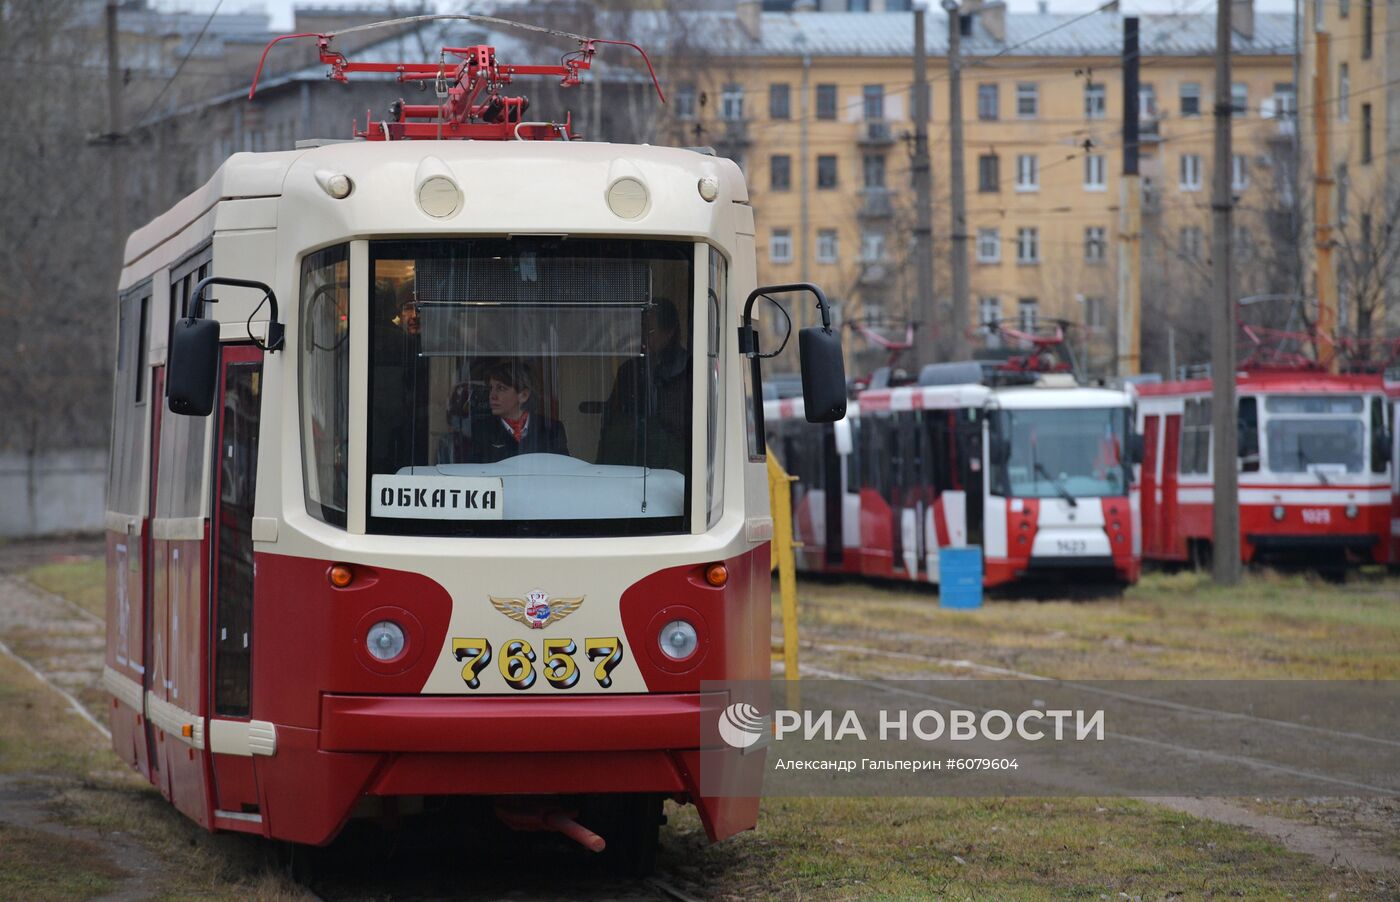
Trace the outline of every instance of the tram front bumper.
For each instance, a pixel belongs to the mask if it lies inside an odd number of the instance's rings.
[[[702,709],[720,710],[725,704],[722,694],[709,698],[698,693],[513,697],[507,696],[372,696],[329,694],[322,695],[320,750],[340,752],[509,753],[533,752],[581,752],[698,749]]]

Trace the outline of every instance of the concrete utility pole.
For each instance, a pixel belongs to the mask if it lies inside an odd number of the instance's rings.
[[[122,82],[119,57],[118,0],[108,0],[105,11],[106,26],[108,116],[108,162],[111,217],[114,239],[117,243],[118,264],[124,255],[124,244],[126,236],[125,213],[125,187],[124,170],[120,146],[124,141],[123,135]]]
[[[811,54],[804,52],[802,58],[802,73],[799,100],[799,155],[798,164],[800,188],[800,276],[802,281],[810,281],[811,239],[809,171],[810,159],[810,126],[809,119]],[[800,43],[806,40],[800,32],[796,38]],[[805,318],[807,305],[802,305]]]
[[[1211,336],[1213,467],[1214,472],[1212,569],[1215,582],[1231,586],[1239,581],[1241,573],[1238,492],[1238,446],[1235,377],[1236,308],[1231,289],[1231,167],[1232,153],[1231,130],[1233,111],[1231,95],[1232,0],[1217,0],[1217,39],[1215,72],[1212,271],[1214,286]]]
[[[932,190],[928,133],[929,111],[929,94],[924,9],[917,5],[914,10],[914,55],[913,116],[915,127],[915,141],[912,167],[916,198],[916,225],[914,231],[916,294],[910,317],[918,323],[915,335],[916,364],[918,368],[937,360],[939,328],[933,280],[932,225]]]
[[[1315,36],[1316,70],[1314,84],[1313,107],[1316,149],[1314,187],[1316,270],[1315,278],[1318,309],[1316,328],[1321,335],[1333,338],[1339,319],[1339,302],[1336,274],[1332,259],[1332,195],[1334,184],[1330,159],[1330,35],[1320,29]],[[1337,372],[1337,355],[1331,351],[1330,341],[1324,340],[1317,343],[1319,362],[1332,372]]]
[[[959,7],[955,0],[942,0],[948,21],[948,38],[950,154],[951,243],[952,299],[951,334],[943,344],[952,360],[966,359],[969,355],[968,342],[969,288],[963,128],[960,43],[961,31]]]
[[[1140,374],[1141,298],[1141,189],[1139,169],[1139,141],[1140,89],[1139,18],[1125,16],[1122,55],[1123,77],[1123,167],[1120,185],[1120,203],[1116,374],[1120,376]]]

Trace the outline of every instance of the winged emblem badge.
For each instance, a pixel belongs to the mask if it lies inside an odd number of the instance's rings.
[[[499,612],[533,629],[541,629],[565,617],[579,608],[584,600],[584,596],[565,598],[552,598],[542,590],[537,589],[529,592],[525,598],[488,596],[492,604]]]

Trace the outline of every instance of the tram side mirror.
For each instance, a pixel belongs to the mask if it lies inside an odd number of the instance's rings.
[[[1145,445],[1143,433],[1134,432],[1129,435],[1128,454],[1129,458],[1128,463],[1131,465],[1138,465],[1142,463],[1145,455]]]
[[[173,329],[169,358],[167,388],[169,410],[177,414],[192,416],[209,416],[214,406],[219,356],[220,325],[216,320],[191,317],[177,319]]]
[[[847,400],[844,360],[838,331],[827,328],[814,326],[801,329],[799,333],[799,347],[805,416],[807,421],[813,423],[835,422],[845,417]]]

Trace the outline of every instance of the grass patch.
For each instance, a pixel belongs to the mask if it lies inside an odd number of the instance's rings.
[[[1120,597],[1088,601],[1053,600],[1037,602],[992,600],[973,612],[940,610],[936,593],[892,584],[804,582],[799,585],[802,638],[851,642],[947,658],[964,658],[1042,675],[1070,679],[1278,679],[1400,679],[1400,604],[1400,579],[1357,579],[1341,586],[1299,576],[1252,573],[1237,587],[1221,588],[1194,572],[1150,574]]]
[[[22,574],[25,579],[37,586],[72,601],[100,618],[105,619],[106,587],[106,561],[101,558],[80,558],[41,565],[30,569]]]
[[[127,873],[104,856],[100,848],[91,843],[44,831],[0,824],[0,896],[11,899],[40,900],[84,900],[110,893]]]

